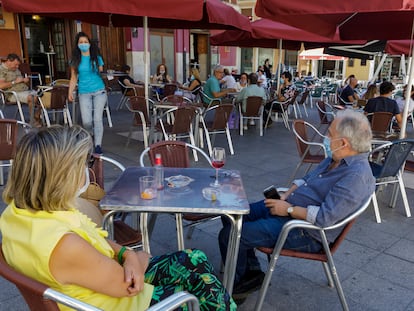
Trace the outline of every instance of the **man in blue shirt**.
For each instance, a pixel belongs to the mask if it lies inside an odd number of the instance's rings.
[[[234,298],[239,299],[246,298],[248,293],[259,288],[264,278],[264,273],[260,271],[260,265],[254,253],[254,247],[274,247],[283,226],[287,222],[293,219],[302,219],[323,227],[332,225],[343,219],[356,210],[371,196],[375,189],[375,182],[368,160],[368,153],[371,147],[372,134],[369,122],[363,114],[349,110],[340,111],[328,130],[328,135],[324,142],[328,157],[319,164],[317,168],[301,179],[294,181],[292,186],[286,193],[282,194],[280,200],[272,199],[266,199],[250,205],[250,214],[244,217],[235,280]],[[319,252],[322,248],[318,234],[314,232],[301,229],[296,229],[289,234],[284,247],[307,252]],[[228,220],[223,217],[223,228],[219,235],[219,244],[223,262],[225,262],[230,226]],[[327,235],[328,242],[334,242],[342,228],[330,231]]]
[[[390,98],[395,87],[391,82],[385,80],[380,86],[380,96],[373,98],[369,99],[365,107],[364,108],[364,112],[366,115],[370,113],[381,112],[390,112],[395,118],[398,124],[401,129],[402,123],[402,116],[399,107],[397,103],[394,99]],[[368,118],[370,121],[372,117],[368,116]]]
[[[352,105],[354,101],[358,100],[359,98],[355,91],[355,87],[357,86],[358,82],[358,81],[355,77],[351,77],[349,80],[349,84],[343,89],[340,95],[341,102],[339,103],[342,105],[348,105],[346,104]]]
[[[237,103],[241,103],[243,113],[247,112],[246,111],[247,102],[247,98],[251,96],[255,96],[262,97],[263,99],[263,103],[264,105],[267,99],[267,98],[265,90],[262,87],[258,86],[258,76],[254,73],[250,73],[248,81],[249,81],[249,85],[245,88],[241,90],[237,97],[235,101]],[[247,121],[245,118],[244,129],[247,130]],[[254,122],[250,124],[254,126]]]
[[[207,97],[203,96],[203,102],[208,105],[211,103],[211,99],[219,99],[225,96],[229,93],[234,92],[236,92],[236,90],[232,88],[222,89],[220,87],[220,82],[223,78],[224,72],[224,67],[221,65],[216,65],[214,68],[213,76],[210,77],[206,82],[206,83],[203,88],[204,93],[210,98],[205,98]]]

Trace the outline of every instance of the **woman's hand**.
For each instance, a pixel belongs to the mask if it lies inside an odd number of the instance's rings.
[[[144,278],[145,272],[148,266],[149,262],[150,255],[148,253],[140,251],[141,252],[135,252],[131,250],[125,251],[125,259],[123,265],[125,277],[125,282],[130,284],[128,288],[129,296],[136,296],[139,292],[143,290],[144,284]]]
[[[276,216],[288,216],[287,210],[288,208],[289,207],[293,205],[283,200],[269,199],[265,199],[264,201],[265,205],[269,210],[270,214]]]

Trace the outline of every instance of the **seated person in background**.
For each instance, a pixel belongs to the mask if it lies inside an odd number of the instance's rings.
[[[118,78],[121,83],[126,86],[131,87],[144,87],[144,83],[143,83],[139,81],[138,82],[137,84],[134,79],[129,75],[130,73],[130,66],[128,65],[123,65],[121,70],[126,74]],[[121,85],[122,90],[123,94],[125,90],[124,86]]]
[[[235,87],[237,92],[240,92],[242,89],[247,87],[248,85],[248,77],[247,73],[243,72],[240,76],[240,80],[236,83],[236,87]]]
[[[292,83],[292,76],[290,72],[286,71],[284,72],[283,72],[281,76],[281,80],[283,80],[283,82],[280,86],[278,97],[277,101],[282,102],[284,102],[292,98],[295,94],[296,88],[295,84]],[[265,107],[263,115],[264,122],[266,122],[268,117],[269,112],[271,108],[272,107],[272,102],[270,102],[265,105]],[[269,118],[268,126],[270,126],[271,125],[273,121]],[[279,106],[273,106],[275,110],[279,109]]]
[[[258,96],[263,98],[263,104],[265,104],[267,98],[265,90],[257,85],[257,76],[254,72],[249,75],[249,84],[245,89],[244,87],[238,95],[235,101],[236,103],[240,103],[242,104],[242,108],[243,114],[246,110],[247,102],[247,98],[250,96]],[[247,120],[245,119],[244,129],[247,129]],[[253,120],[251,120],[251,125],[255,125]]]
[[[403,97],[401,98],[397,98],[396,101],[399,107],[401,113],[403,113],[404,109],[404,105],[405,106],[407,101],[405,99],[407,87],[407,85],[405,85],[403,89]],[[409,114],[410,113],[414,110],[414,86],[412,86],[411,89],[411,94],[408,105],[409,105],[408,110]]]
[[[156,73],[152,79],[152,83],[161,83],[163,84],[172,82],[172,78],[168,75],[167,66],[164,64],[160,64],[157,66]]]
[[[340,98],[341,98],[340,104],[344,106],[344,105],[349,104],[353,104],[353,102],[359,99],[359,97],[357,93],[356,94],[355,89],[358,83],[358,80],[354,77],[349,79],[349,84],[344,88],[340,94]]]
[[[363,96],[362,95],[362,99],[367,100],[378,96],[378,90],[376,84],[370,84]]]
[[[202,310],[236,310],[236,306],[219,280],[214,274],[205,254],[198,250],[185,250],[166,255],[151,257],[148,253],[129,250],[105,238],[108,234],[75,208],[75,200],[87,187],[86,175],[87,161],[93,146],[91,136],[79,126],[68,127],[54,126],[28,133],[20,140],[7,185],[3,193],[3,199],[8,205],[0,219],[0,226],[3,244],[2,249],[7,263],[14,269],[58,291],[104,310],[143,310],[176,292],[184,290],[194,294],[199,300]],[[70,308],[61,306],[62,311]]]
[[[267,89],[268,86],[266,74],[265,75],[264,70],[262,66],[261,65],[258,69],[257,74],[258,80],[258,84],[259,86],[265,88],[263,89]]]
[[[195,66],[191,68],[191,73],[190,82],[188,86],[180,85],[180,89],[184,90],[183,95],[184,96],[193,100],[194,100],[199,92],[200,88],[202,84],[199,71],[197,67],[196,68]]]
[[[220,86],[220,81],[222,80],[224,73],[224,67],[221,65],[216,65],[213,70],[213,74],[206,82],[203,89],[205,94],[209,97],[213,99],[220,99],[227,95],[229,93],[235,92],[236,90],[232,88],[225,89],[221,89]],[[210,100],[204,96],[203,97],[203,101],[206,105],[210,105]]]
[[[40,120],[41,110],[38,104],[37,99],[36,92],[29,90],[29,86],[26,84],[30,81],[28,77],[24,78],[18,68],[21,62],[20,57],[16,54],[12,53],[7,55],[6,60],[0,66],[0,88],[4,91],[15,91],[19,101],[22,103],[28,104],[30,112],[32,112],[32,104],[35,103],[34,112],[34,118],[35,126],[38,127],[42,125]],[[15,99],[13,95],[9,93],[6,100],[9,101],[14,101]]]
[[[228,88],[235,89],[236,87],[236,82],[235,78],[231,75],[230,71],[226,68],[224,68],[224,76],[220,82],[222,84],[223,88]]]
[[[349,83],[351,78],[355,78],[355,75],[354,74],[350,74],[344,81],[343,87],[346,87]]]
[[[369,99],[364,109],[365,114],[377,112],[391,112],[395,118],[400,128],[402,124],[402,117],[398,105],[396,101],[390,98],[395,87],[391,82],[386,81],[380,84],[380,96],[373,98]]]
[[[369,122],[363,114],[350,110],[345,110],[338,113],[328,130],[328,134],[324,142],[328,156],[311,172],[301,179],[297,179],[286,193],[281,194],[281,200],[267,199],[250,204],[250,213],[243,217],[243,222],[233,295],[236,301],[245,299],[247,295],[261,286],[264,276],[254,252],[255,247],[274,247],[284,224],[293,219],[301,219],[322,227],[333,225],[358,209],[362,203],[370,197],[375,189],[375,181],[368,160],[368,152],[370,151],[372,134]],[[302,229],[297,229],[290,232],[285,244],[284,248],[308,252],[319,252],[322,248],[319,234],[314,231],[309,231]],[[219,243],[222,259],[225,264],[227,247],[231,226],[228,220],[222,217],[223,227],[219,234]],[[327,233],[327,239],[330,244],[335,241],[342,229],[340,228]]]
[[[308,87],[312,87],[314,84],[315,83],[314,78],[312,75],[312,72],[308,72],[307,76],[305,76],[303,80],[304,80],[304,82],[307,86]]]

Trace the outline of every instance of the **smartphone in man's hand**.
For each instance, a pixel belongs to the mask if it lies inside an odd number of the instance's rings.
[[[277,190],[274,185],[272,185],[264,189],[263,193],[265,197],[265,198],[272,199],[280,199],[280,196]]]

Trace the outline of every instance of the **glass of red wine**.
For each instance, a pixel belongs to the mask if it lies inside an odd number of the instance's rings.
[[[214,167],[216,171],[216,175],[215,182],[211,183],[210,186],[215,187],[220,187],[221,185],[218,181],[218,172],[220,168],[224,166],[225,162],[226,155],[225,153],[225,149],[220,147],[214,147],[212,152],[211,161],[212,166]]]

